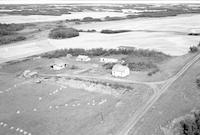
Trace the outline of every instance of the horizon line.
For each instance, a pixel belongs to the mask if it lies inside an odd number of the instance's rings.
[[[91,0],[75,0],[71,1],[67,0],[42,0],[35,2],[27,0],[10,0],[12,1],[6,0],[0,0],[0,4],[180,4],[178,3],[183,4],[191,4],[200,3],[200,1],[198,0],[95,0],[97,1]]]

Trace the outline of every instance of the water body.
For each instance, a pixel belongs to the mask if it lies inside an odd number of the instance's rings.
[[[103,18],[107,16],[112,16],[110,17],[117,16],[125,16],[128,14],[116,12],[75,12],[71,14],[64,14],[60,16],[56,16],[40,15],[31,15],[27,16],[19,15],[4,15],[0,16],[0,23],[26,23],[41,22],[56,21],[60,20],[73,19],[81,19],[85,17],[86,17]]]
[[[47,39],[41,42],[37,40],[38,41],[25,41],[28,42],[24,44],[18,43],[16,45],[2,46],[0,49],[0,62],[2,61],[30,56],[34,54],[38,54],[50,50],[54,50],[62,48],[84,48],[86,49],[103,47],[101,48],[116,48],[119,46],[130,46],[138,48],[151,49],[161,51],[167,54],[174,55],[183,55],[187,53],[190,46],[198,44],[200,40],[200,36],[188,36],[187,34],[191,29],[196,28],[200,28],[200,14],[194,14],[192,15],[180,15],[175,17],[153,18],[140,18],[136,19],[107,22],[89,23],[90,24],[75,25],[72,27],[83,29],[85,30],[90,29],[95,29],[99,31],[103,29],[129,29],[133,31],[131,32],[116,34],[112,34],[90,33],[81,33],[79,37],[70,38],[70,39],[57,40]]]
[[[192,14],[188,15],[181,15],[173,17],[153,18],[140,18],[136,19],[126,20],[107,22],[102,22],[87,24],[77,25],[73,27],[80,29],[88,30],[89,29],[95,29],[100,32],[102,29],[123,30],[123,29],[128,30],[132,30],[132,32],[123,33],[117,34],[86,33],[82,33],[80,37],[72,39],[60,40],[52,41],[54,44],[62,46],[90,48],[96,47],[111,48],[121,46],[131,46],[139,48],[150,49],[158,50],[171,55],[182,55],[188,52],[189,46],[196,45],[200,42],[200,36],[188,36],[187,34],[193,29],[200,29],[200,14]]]

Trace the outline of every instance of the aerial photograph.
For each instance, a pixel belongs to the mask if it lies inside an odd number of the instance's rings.
[[[0,0],[0,135],[200,135],[200,1],[190,0],[123,0],[55,0]]]

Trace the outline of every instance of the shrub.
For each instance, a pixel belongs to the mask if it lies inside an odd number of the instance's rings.
[[[189,50],[190,53],[194,53],[198,51],[198,47],[194,46],[191,46],[189,49]]]
[[[1,24],[0,22],[0,36],[3,36],[15,34],[15,32],[20,30],[24,29],[24,25],[20,24]]]
[[[130,32],[132,30],[101,30],[101,33],[108,34],[115,34],[119,33]]]
[[[102,21],[102,20],[98,18],[86,17],[85,17],[81,20],[84,22],[97,22]]]
[[[200,78],[197,78],[196,81],[197,86],[200,88]]]
[[[8,44],[13,42],[25,40],[27,38],[23,36],[2,36],[4,37],[0,37],[0,45],[4,44]]]
[[[199,135],[200,133],[200,112],[194,112],[194,114],[192,118],[187,118],[183,120],[182,120],[179,122],[180,126],[179,133],[180,131],[180,135]]]
[[[96,30],[94,29],[89,30],[91,29],[88,30],[83,30],[81,29],[77,31],[82,32],[96,32]]]
[[[107,16],[103,19],[106,21],[109,21],[122,20],[126,18],[122,17],[113,17]]]
[[[157,67],[155,70],[154,68],[154,70],[149,72],[149,73],[146,75],[151,76],[155,74],[160,71]]]
[[[66,28],[58,27],[60,28],[56,28],[50,31],[49,36],[50,38],[55,39],[61,39],[70,38],[74,37],[79,36],[79,32],[75,29],[71,28]]]
[[[102,66],[107,70],[112,69],[115,64],[116,63],[107,63]]]
[[[169,56],[161,52],[153,51],[155,50],[141,49],[133,49],[129,50],[123,49],[108,49],[98,48],[86,50],[81,48],[73,48],[75,49],[69,48],[71,49],[62,49],[46,53],[42,55],[42,57],[53,58],[63,57],[67,55],[68,54],[70,54],[74,56],[82,55],[95,56],[102,56],[117,55],[121,55],[119,54],[126,55],[130,55],[132,57],[149,57],[158,58],[162,59],[162,57],[167,57]]]

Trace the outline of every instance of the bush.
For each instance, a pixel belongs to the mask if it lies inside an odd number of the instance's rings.
[[[77,31],[82,32],[96,32],[96,30],[95,29],[87,30],[83,30],[81,29]]]
[[[49,36],[50,38],[55,39],[62,39],[75,37],[80,35],[79,34],[78,30],[71,28],[66,28],[58,27],[60,28],[56,28],[50,31]]]
[[[156,69],[155,69],[147,74],[149,76],[151,76],[155,74],[160,71],[157,67]]]
[[[179,133],[180,131],[180,135],[199,135],[200,133],[200,112],[196,112],[195,111],[194,116],[193,118],[189,118],[182,120],[179,122],[180,126]]]
[[[16,31],[23,30],[24,29],[24,25],[20,24],[1,24],[0,22],[0,36],[5,36],[15,34]]]
[[[115,34],[119,33],[130,32],[132,30],[101,30],[101,33],[108,34]]]
[[[113,17],[107,16],[103,19],[106,21],[109,21],[122,20],[126,18],[122,17]]]
[[[198,47],[194,46],[191,46],[189,49],[189,50],[190,53],[194,53],[198,51]]]
[[[102,20],[98,18],[86,17],[85,17],[81,20],[84,22],[98,22],[102,21]]]
[[[13,42],[25,40],[27,38],[23,36],[2,36],[4,37],[0,37],[0,45],[4,44],[8,44]]]
[[[200,88],[200,78],[197,78],[196,81],[197,86]]]
[[[169,56],[161,52],[153,51],[155,50],[141,49],[133,49],[129,50],[123,49],[108,49],[98,48],[86,50],[81,48],[76,48],[72,49],[72,48],[70,49],[62,49],[46,53],[42,55],[42,57],[53,58],[63,57],[67,55],[68,54],[70,54],[74,56],[82,55],[95,56],[101,56],[118,55],[131,55],[131,57],[151,57],[158,58],[167,57]]]
[[[116,63],[107,63],[102,66],[107,70],[108,70],[112,69],[115,64]]]
[[[130,62],[126,62],[123,64],[128,65],[129,69],[133,71],[144,71],[150,69],[157,69],[157,66],[151,62],[146,62],[143,61],[139,62],[132,62],[128,63]]]

